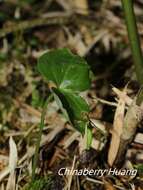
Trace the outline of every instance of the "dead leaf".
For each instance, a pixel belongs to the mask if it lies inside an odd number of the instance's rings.
[[[115,114],[114,119],[113,125],[112,136],[109,149],[108,156],[108,162],[110,166],[112,166],[116,158],[118,151],[120,143],[120,139],[123,129],[124,118],[125,108],[125,100],[122,98],[120,98],[118,102],[118,103]],[[125,88],[121,95],[121,97],[126,96],[126,90]]]
[[[123,99],[128,106],[130,106],[133,100],[132,101],[132,97],[131,99],[127,94],[128,93],[125,94],[121,93],[123,92],[118,89],[119,88],[113,87],[112,90],[116,93],[118,97]]]
[[[69,136],[71,137],[67,136],[69,137],[62,143],[64,144],[62,144],[64,149],[67,149],[74,141],[79,139],[81,135],[78,131],[74,132]]]
[[[15,143],[12,137],[11,136],[9,142],[10,148],[9,163],[9,169],[10,173],[7,184],[6,190],[15,190],[16,181],[15,170],[15,169],[17,165],[18,157],[17,148]]]
[[[116,188],[110,183],[106,181],[104,181],[104,184],[105,190],[116,190]]]
[[[0,155],[0,171],[2,171],[8,164],[8,156]]]
[[[123,130],[122,136],[121,134],[120,144],[117,157],[115,163],[118,166],[120,166],[122,163],[124,157],[127,150],[128,145],[131,143],[135,135],[136,131],[137,128],[140,121],[142,120],[143,116],[143,111],[141,107],[142,101],[141,96],[142,98],[143,89],[141,88],[129,107],[125,116]]]
[[[72,173],[73,173],[76,163],[76,157],[75,155],[73,161],[72,166],[70,171],[71,173],[72,174],[67,176],[67,182],[68,180],[67,184],[64,189],[67,190],[71,190],[71,186],[73,177]]]
[[[10,171],[9,167],[6,167],[5,169],[0,172],[0,183],[3,179],[4,178],[8,175]]]
[[[75,7],[77,11],[83,14],[88,14],[88,1],[86,0],[74,0],[73,3],[74,8]]]

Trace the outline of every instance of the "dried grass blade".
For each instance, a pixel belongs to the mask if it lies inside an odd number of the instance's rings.
[[[12,137],[10,137],[9,144],[10,148],[9,163],[9,169],[10,173],[7,184],[6,190],[15,190],[16,181],[15,170],[15,169],[17,165],[18,157],[17,148],[15,143]]]
[[[118,151],[120,143],[120,139],[122,134],[123,128],[124,119],[125,109],[125,101],[122,97],[122,96],[126,96],[126,89],[124,89],[124,91],[122,93],[120,98],[119,99],[115,114],[114,119],[113,125],[112,136],[109,149],[108,156],[108,162],[110,166],[112,166],[116,158]]]

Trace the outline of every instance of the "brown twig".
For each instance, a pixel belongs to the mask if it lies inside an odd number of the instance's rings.
[[[25,31],[25,30],[33,28],[42,26],[55,25],[64,25],[72,23],[84,24],[92,26],[97,24],[95,22],[95,19],[97,23],[97,16],[95,17],[96,16],[91,17],[91,15],[84,15],[73,12],[55,12],[53,13],[49,13],[44,17],[34,19],[30,20],[22,21],[19,23],[14,23],[11,25],[2,29],[0,29],[0,38],[4,37],[11,33],[14,33],[18,31]]]

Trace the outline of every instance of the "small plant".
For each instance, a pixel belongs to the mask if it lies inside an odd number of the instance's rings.
[[[23,189],[24,190],[44,190],[42,189],[50,190],[51,188],[51,186],[53,182],[52,176],[44,176],[46,177],[42,177],[38,179],[36,179],[31,183],[26,185]]]
[[[85,135],[86,139],[86,148],[89,149],[92,139],[92,133],[90,127],[88,116],[89,110],[90,112],[89,106],[85,100],[80,96],[80,92],[87,90],[90,86],[89,67],[84,59],[76,55],[73,55],[69,50],[64,48],[65,49],[60,49],[51,51],[46,53],[39,58],[38,63],[38,70],[45,79],[50,83],[52,87],[50,89],[52,94],[48,98],[44,105],[44,106],[41,118],[40,129],[38,136],[33,166],[32,177],[32,181],[34,180],[35,176],[36,165],[37,165],[38,154],[43,126],[44,128],[44,119],[47,107],[47,103],[48,104],[52,97],[54,97],[57,103],[64,114],[72,125],[74,127],[83,135]]]

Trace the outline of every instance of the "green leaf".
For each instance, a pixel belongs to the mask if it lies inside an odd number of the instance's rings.
[[[66,120],[69,121],[70,121],[70,119],[66,109],[64,108],[62,103],[58,95],[57,96],[57,92],[56,94],[53,90],[54,98],[57,104],[61,110],[63,114],[64,115]]]
[[[89,107],[85,100],[78,94],[80,92],[86,90],[90,87],[89,71],[89,67],[84,59],[76,55],[74,55],[67,49],[63,48],[63,49],[54,50],[46,53],[41,56],[38,61],[38,69],[41,74],[49,81],[53,82],[54,83],[56,87],[51,89],[53,92],[57,103],[64,114],[70,121],[76,129],[78,129],[83,135],[85,132],[85,128],[87,124],[88,120],[87,115],[89,112]],[[89,143],[90,145],[90,139],[89,141],[88,145]],[[88,135],[89,137],[92,135]]]
[[[73,111],[74,117],[76,120],[80,120],[84,121],[87,115],[86,114],[90,111],[89,108],[89,107],[85,100],[80,96],[75,93],[71,92],[73,91],[68,91],[60,89],[59,89],[60,91],[64,96],[69,105],[69,108]]]
[[[50,81],[54,82],[57,87],[57,88],[64,89],[69,89],[75,91],[82,91],[87,90],[90,86],[89,71],[89,67],[84,59],[76,55],[73,55],[69,50],[64,48],[65,49],[60,49],[51,51],[44,54],[39,58],[38,63],[38,69],[41,74],[47,79]]]
[[[77,120],[75,121],[74,122],[74,127],[80,132],[84,135],[86,126],[87,126],[88,122],[89,121],[84,120],[86,121]]]
[[[80,96],[78,94],[74,93],[71,91],[64,90],[62,89],[58,89],[54,88],[53,90],[59,98],[62,103],[63,108],[66,110],[69,116],[70,120],[72,123],[79,131],[84,133],[85,128],[84,123],[85,122],[87,122],[87,115],[89,111],[89,107],[85,100]]]

